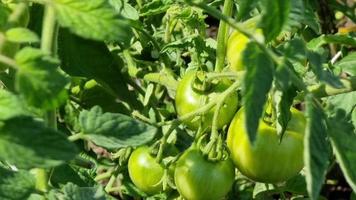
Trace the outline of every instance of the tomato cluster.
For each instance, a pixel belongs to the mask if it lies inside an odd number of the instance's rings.
[[[255,142],[251,145],[245,125],[245,110],[242,106],[237,112],[239,100],[237,92],[232,92],[223,102],[217,121],[217,129],[221,129],[228,124],[228,133],[226,142],[230,153],[228,157],[223,159],[213,160],[195,143],[183,153],[175,163],[173,176],[176,188],[181,196],[188,200],[214,200],[223,199],[231,189],[235,179],[235,167],[245,176],[254,181],[266,183],[276,183],[285,181],[298,174],[303,167],[303,133],[306,125],[306,121],[303,113],[291,107],[291,118],[281,141],[277,132],[275,123],[261,119],[259,125]],[[217,98],[232,85],[232,80],[222,77],[214,81],[207,81],[205,72],[192,70],[185,73],[180,81],[176,91],[175,104],[178,117],[183,118],[182,123],[194,131],[201,130],[210,131],[216,106],[203,113],[198,114],[188,119],[183,117],[195,112]],[[164,174],[164,166],[156,162],[154,157],[148,153],[148,147],[140,147],[133,152],[129,161],[129,169],[130,177],[137,187],[148,194],[155,194],[163,191],[162,184],[162,178]],[[250,40],[242,34],[236,31],[231,34],[227,51],[227,57],[232,71],[239,71],[244,70],[242,54]],[[262,31],[255,28],[255,21],[249,21],[246,26],[255,30],[258,35]]]

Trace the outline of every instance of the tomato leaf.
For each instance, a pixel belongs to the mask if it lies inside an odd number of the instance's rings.
[[[328,120],[328,126],[329,130],[328,133],[330,137],[335,156],[347,181],[353,190],[356,191],[356,142],[355,144],[356,138],[356,130],[351,121],[350,116],[346,116],[345,110],[338,109]]]
[[[24,115],[28,115],[29,113],[28,107],[25,104],[19,97],[12,93],[5,90],[0,90],[0,120],[4,120],[17,116]]]
[[[129,43],[132,36],[132,30],[129,24],[128,20],[120,16],[109,3],[108,1],[104,0],[88,0],[84,1],[70,0],[54,0],[53,2],[56,10],[59,23],[64,27],[68,28],[75,33],[85,38],[104,41],[104,40],[113,41],[117,41],[125,44]]]
[[[86,39],[76,36],[65,29],[59,31],[58,52],[62,62],[61,68],[67,73],[72,76],[87,77],[91,79],[94,79],[110,93],[115,96],[136,108],[140,108],[140,103],[136,100],[134,92],[129,91],[126,82],[128,77],[124,75],[121,71],[124,62],[118,57],[113,57],[107,47],[104,43]]]
[[[86,187],[84,186],[89,186],[90,182],[85,182],[79,175],[71,166],[67,164],[63,164],[52,169],[50,179],[51,184],[55,187],[59,187],[60,185],[64,185],[69,182],[73,183],[79,186]]]
[[[317,38],[315,38],[309,42],[308,43],[307,45],[308,49],[315,51],[320,47],[326,44],[332,43],[337,44],[341,44],[350,46],[355,47],[356,45],[356,39],[347,35],[322,35]]]
[[[129,0],[109,0],[109,2],[115,9],[118,13],[124,17],[129,18],[127,19],[137,20],[139,19],[139,15],[137,10],[127,2]]]
[[[311,199],[316,199],[319,195],[322,186],[324,182],[327,169],[329,165],[329,161],[330,153],[329,145],[326,138],[327,136],[327,132],[325,119],[325,115],[321,109],[317,106],[315,101],[312,95],[306,95],[306,111],[307,123],[306,130],[304,138],[304,159],[306,174],[307,190]]]
[[[248,133],[250,141],[254,141],[256,137],[256,132],[259,124],[259,120],[263,113],[264,103],[266,102],[267,96],[272,84],[273,78],[274,65],[270,57],[261,50],[256,43],[249,43],[244,52],[244,59],[243,61],[246,67],[246,74],[244,79],[243,92],[244,94],[243,99],[243,103],[245,107],[246,119],[246,129]]]
[[[53,199],[60,199],[81,200],[103,200],[112,199],[110,198],[106,198],[107,196],[105,193],[104,189],[100,186],[90,187],[80,187],[70,182],[63,186],[64,187],[60,190],[52,190],[50,194],[52,200]]]
[[[238,11],[237,17],[238,19],[242,19],[246,17],[250,13],[252,9],[256,7],[259,1],[260,0],[240,0],[238,3],[239,8]]]
[[[336,63],[334,66],[338,68],[341,68],[343,72],[345,72],[353,76],[356,76],[356,52],[352,52],[345,57]]]
[[[261,2],[262,14],[262,19],[259,26],[262,28],[267,42],[272,40],[277,37],[282,30],[288,19],[291,10],[291,6],[292,4],[290,0],[278,0],[272,1],[266,0],[262,0]]]
[[[26,28],[22,28],[18,27],[17,28],[13,28],[6,31],[5,36],[6,34],[6,39],[9,41],[17,43],[36,43],[40,42],[40,40],[36,33]]]
[[[53,167],[61,164],[65,161],[71,160],[77,153],[77,149],[75,145],[67,140],[66,136],[56,131],[46,127],[40,122],[30,117],[19,116],[0,122],[0,158],[9,162],[20,168],[28,169],[36,167],[45,168]]]
[[[293,103],[294,98],[297,94],[297,88],[293,85],[289,78],[290,77],[286,67],[290,67],[288,66],[290,65],[286,64],[277,67],[275,75],[275,85],[277,90],[273,92],[273,96],[272,98],[275,106],[276,116],[277,123],[276,124],[277,134],[280,135],[281,140],[285,131],[288,125],[288,123],[291,117],[291,114],[290,109]]]
[[[308,59],[312,70],[319,80],[324,82],[336,88],[340,88],[344,87],[342,83],[339,78],[326,69],[323,68],[324,59],[323,58],[320,54],[317,53],[312,51],[308,51],[307,54]]]
[[[28,104],[32,105],[36,107],[41,108],[48,110],[51,110],[57,107],[66,101],[67,95],[65,87],[68,82],[67,78],[61,73],[58,70],[59,61],[51,57],[47,54],[38,49],[27,47],[16,54],[16,63],[20,66],[16,75],[15,87],[25,98]]]
[[[82,130],[84,134],[83,138],[91,141],[100,146],[110,149],[116,149],[129,146],[139,146],[144,144],[152,140],[157,132],[156,128],[134,119],[128,116],[117,113],[103,113],[101,108],[99,106],[95,106],[89,111],[85,111],[85,110],[80,113],[79,120]]]
[[[140,16],[151,16],[166,12],[172,5],[173,1],[171,0],[153,0],[144,4],[140,11]]]
[[[36,182],[35,178],[33,175],[26,171],[18,171],[16,172],[0,167],[0,199],[9,200],[21,200],[26,199],[30,196],[32,192],[35,192],[35,188]]]

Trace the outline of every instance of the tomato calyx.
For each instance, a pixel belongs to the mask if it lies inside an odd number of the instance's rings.
[[[208,160],[212,162],[217,162],[226,160],[229,156],[226,146],[224,144],[222,136],[220,135],[217,137],[210,138],[209,142],[203,141],[207,139],[207,134],[202,134],[197,140],[196,145],[197,149],[199,149],[204,157]]]
[[[195,74],[194,80],[192,82],[192,87],[196,92],[203,93],[209,93],[213,88],[213,82],[207,80],[206,72],[202,71],[197,71]]]

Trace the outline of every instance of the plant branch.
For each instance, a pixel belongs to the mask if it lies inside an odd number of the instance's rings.
[[[216,72],[220,72],[224,67],[225,63],[226,49],[227,40],[229,33],[229,28],[228,24],[224,21],[222,20],[220,23],[218,31],[217,40],[217,48],[216,53],[217,57],[216,59],[215,70]],[[223,13],[226,16],[231,16],[233,8],[233,1],[231,0],[225,0],[224,4]]]

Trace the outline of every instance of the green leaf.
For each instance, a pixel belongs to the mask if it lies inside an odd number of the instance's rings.
[[[256,7],[259,0],[239,0],[238,3],[238,12],[237,17],[238,19],[242,19],[248,16],[251,11]]]
[[[65,29],[60,29],[59,34],[58,49],[59,56],[62,62],[61,68],[67,73],[72,76],[86,77],[90,79],[94,79],[112,95],[140,110],[141,106],[135,96],[135,92],[129,91],[126,82],[128,81],[128,77],[121,72],[123,65],[123,61],[118,57],[113,57],[106,45],[102,42],[95,41],[81,38],[76,36]]]
[[[284,68],[288,67],[287,65],[283,65],[278,67],[277,67],[275,79],[276,83],[276,89],[277,89],[273,94],[273,99],[275,107],[277,124],[276,122],[276,124],[277,134],[280,135],[281,140],[286,129],[291,118],[291,114],[290,109],[293,103],[294,98],[297,94],[297,88],[290,82],[289,75],[288,71]]]
[[[343,72],[345,72],[353,76],[356,76],[356,52],[352,52],[345,57],[336,63],[334,66],[338,68],[341,68]]]
[[[321,31],[321,27],[319,21],[319,19],[315,11],[315,7],[313,7],[312,2],[314,1],[304,0],[303,0],[305,8],[303,23],[304,24],[311,28],[315,33],[319,34]]]
[[[11,12],[10,9],[3,4],[0,3],[0,30],[2,31],[7,23],[7,21],[8,17]]]
[[[0,90],[0,120],[4,120],[17,116],[24,115],[28,115],[29,113],[28,108],[23,101],[19,97],[12,93],[5,90]]]
[[[76,34],[81,36],[85,38],[104,41],[104,40],[121,42],[125,44],[129,43],[133,33],[130,25],[129,24],[128,20],[124,18],[117,14],[117,13],[107,0],[88,0],[84,1],[70,0],[54,0],[54,6],[56,10],[57,14],[58,20],[61,26],[68,28]]]
[[[298,175],[288,180],[283,188],[283,190],[290,192],[294,194],[300,194],[306,196],[307,196],[307,192],[306,187],[307,189],[305,177],[303,175],[299,174]]]
[[[346,112],[340,109],[335,111],[337,112],[331,116],[328,121],[328,126],[329,130],[328,132],[336,159],[339,164],[344,175],[347,181],[353,190],[356,191],[356,142],[355,144],[356,139],[356,135],[355,128],[350,121],[350,116],[346,116]]]
[[[356,100],[355,102],[356,96],[356,91],[351,92],[347,93],[331,96],[327,98],[327,103],[333,105],[331,106],[337,108],[347,111],[345,112],[350,112],[356,105]]]
[[[322,186],[324,182],[327,169],[329,165],[329,159],[330,151],[326,137],[327,137],[327,132],[325,120],[325,115],[321,109],[317,105],[311,94],[306,97],[306,105],[307,123],[306,130],[304,138],[304,159],[306,174],[307,189],[311,199],[317,199],[319,195]]]
[[[129,0],[109,0],[109,2],[121,16],[128,18],[128,19],[137,20],[139,19],[139,15],[137,10],[127,2]]]
[[[278,188],[277,188],[272,184],[260,183],[256,183],[253,192],[253,199],[273,199],[270,196],[273,194],[278,192]]]
[[[87,186],[88,186],[88,183],[84,182],[78,174],[71,166],[67,164],[63,164],[54,168],[53,169],[51,173],[50,181],[53,186],[57,187],[61,185],[65,185],[65,184],[70,182],[82,187]]]
[[[312,70],[319,80],[324,82],[336,88],[340,88],[344,87],[339,77],[335,76],[331,71],[327,71],[329,70],[323,68],[324,59],[323,58],[320,54],[317,53],[312,51],[308,51],[307,53],[307,57],[309,61],[310,65],[310,66]]]
[[[337,44],[347,45],[353,47],[355,47],[356,45],[356,39],[347,35],[322,35],[319,37],[314,39],[309,42],[308,41],[307,48],[314,51],[315,51],[320,47],[326,44],[332,43]]]
[[[5,169],[1,167],[0,168],[0,199],[5,200],[23,200],[28,198],[35,189],[36,181],[34,176],[33,178],[33,175],[26,171],[20,171],[16,172]]]
[[[246,129],[248,133],[250,141],[254,141],[256,137],[256,133],[259,123],[259,119],[262,115],[265,101],[266,103],[267,95],[272,85],[273,77],[274,65],[269,56],[264,53],[258,46],[256,43],[249,43],[244,53],[244,58],[243,62],[246,67],[246,74],[244,79],[243,92],[243,103],[245,108],[246,118]]]
[[[83,138],[89,140],[100,146],[110,149],[116,149],[124,147],[133,146],[139,146],[151,141],[154,137],[157,131],[155,127],[145,124],[128,116],[117,113],[103,113],[101,107],[95,106],[89,111],[85,111],[85,110],[80,113],[79,120],[82,130],[84,134]]]
[[[262,19],[264,19],[260,21],[260,27],[262,28],[267,42],[272,40],[277,37],[282,30],[288,19],[291,9],[291,5],[292,5],[290,0],[276,0],[272,1],[268,0],[263,0],[261,1],[262,13]]]
[[[282,54],[283,52],[284,56],[288,58],[289,60],[303,62],[301,61],[305,61],[306,51],[307,53],[306,49],[305,44],[302,39],[298,38],[294,38],[286,42],[282,45],[278,47],[278,49]]]
[[[62,189],[61,191],[56,190],[52,190],[50,193],[50,200],[107,200],[105,192],[102,187],[98,186],[99,187],[80,187],[71,183],[67,183]]]
[[[38,49],[27,47],[16,54],[15,60],[19,67],[18,71],[16,75],[16,79],[15,86],[17,91],[21,93],[25,98],[28,104],[41,108],[50,110],[56,108],[66,101],[67,95],[65,87],[68,82],[67,78],[59,72],[57,67],[59,64],[58,60],[51,57],[45,53]]]
[[[17,167],[27,169],[36,167],[45,168],[53,167],[61,164],[66,161],[70,160],[78,153],[75,145],[67,140],[66,136],[52,129],[46,127],[40,122],[36,121],[32,118],[19,116],[0,122],[0,158],[9,162],[17,166]]]
[[[13,28],[6,31],[5,35],[7,40],[16,43],[36,43],[40,42],[40,40],[36,33],[26,28],[16,27],[18,28]]]
[[[166,12],[172,5],[173,1],[171,0],[151,0],[153,1],[148,1],[148,2],[144,4],[140,11],[140,16],[150,16],[155,15]]]
[[[299,0],[297,1],[291,1],[291,9],[287,19],[284,27],[282,28],[285,30],[289,31],[293,31],[293,27],[297,29],[302,27],[302,23],[306,16],[305,15],[305,7],[304,2],[303,0]]]

